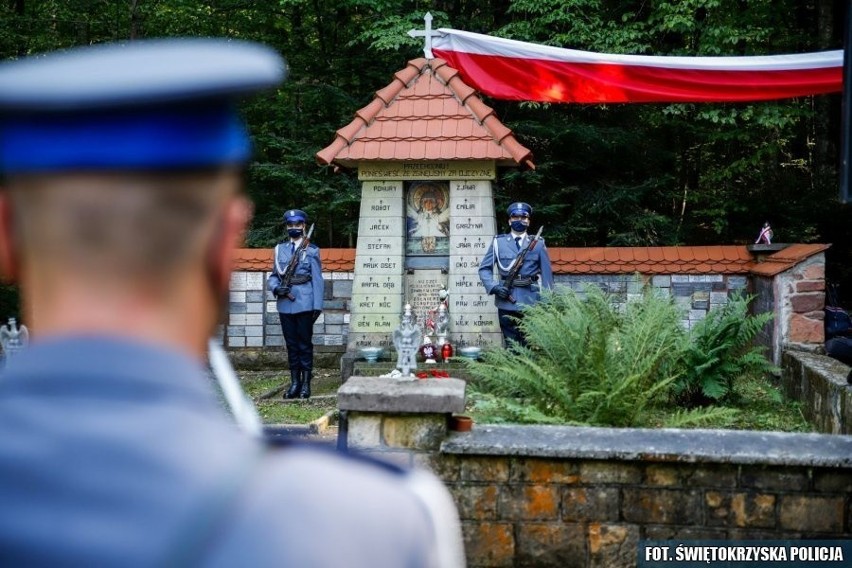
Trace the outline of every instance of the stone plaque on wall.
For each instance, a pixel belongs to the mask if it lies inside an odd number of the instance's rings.
[[[355,270],[358,274],[363,275],[401,274],[403,267],[403,255],[398,255],[392,256],[388,255],[370,254],[356,255]]]
[[[494,230],[495,224],[493,216],[491,217],[461,215],[455,216],[451,219],[450,228],[450,234],[459,237],[465,236],[472,237],[487,235],[492,236],[495,234]]]
[[[358,178],[363,181],[372,180],[429,180],[434,179],[489,180],[496,179],[496,163],[492,160],[482,160],[446,161],[364,162],[358,165]]]
[[[430,310],[436,309],[440,301],[439,294],[440,289],[447,287],[447,275],[438,270],[416,270],[406,276],[406,287],[405,302],[412,305],[412,311],[416,315],[418,324],[423,325]]]
[[[353,302],[356,295],[374,293],[395,294],[402,295],[404,291],[402,285],[402,274],[397,275],[393,274],[388,274],[366,275],[356,272],[353,283]]]
[[[378,254],[391,255],[398,255],[401,250],[400,239],[397,237],[380,237],[365,236],[357,238],[356,255],[374,255]]]
[[[399,236],[404,234],[403,217],[362,217],[359,222],[359,235],[363,234],[364,236],[376,237],[380,236],[387,237]]]
[[[475,236],[465,235],[457,236],[451,235],[450,240],[450,250],[453,255],[475,255],[479,260],[483,256],[488,246],[490,246],[493,239],[493,235],[479,235]]]
[[[391,334],[399,325],[404,303],[411,303],[419,325],[424,326],[430,312],[440,304],[439,292],[442,287],[448,290],[449,340],[459,346],[500,344],[502,340],[492,297],[487,295],[478,277],[479,264],[496,231],[491,181],[496,175],[495,163],[489,160],[470,161],[373,162],[359,164],[359,177],[362,181],[362,197],[352,294],[348,348],[368,346],[392,347]]]
[[[365,208],[364,204],[380,199],[397,200],[400,206],[402,205],[402,181],[377,180],[379,181],[365,181],[362,185],[362,200],[361,215],[363,216],[369,212],[369,209]],[[401,216],[401,208],[399,213]]]

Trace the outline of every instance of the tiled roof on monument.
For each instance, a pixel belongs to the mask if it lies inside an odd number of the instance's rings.
[[[318,163],[353,168],[361,161],[462,160],[496,160],[498,165],[534,167],[530,150],[520,144],[509,129],[498,120],[493,110],[482,102],[473,88],[464,83],[457,70],[449,66],[444,60],[419,58],[408,62],[407,66],[395,74],[393,82],[377,92],[372,102],[355,113],[355,120],[338,130],[333,143],[316,154]]]

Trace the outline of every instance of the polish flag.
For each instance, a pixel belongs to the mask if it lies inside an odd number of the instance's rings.
[[[653,102],[729,102],[766,100],[838,92],[842,90],[843,50],[789,55],[716,57],[647,56],[595,53],[540,45],[450,29],[442,28],[439,36],[432,38],[432,53],[460,72],[466,83],[483,93],[497,99],[549,102],[600,103]]]

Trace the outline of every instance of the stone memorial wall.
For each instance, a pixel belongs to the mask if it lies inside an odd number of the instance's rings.
[[[425,162],[372,164],[361,166],[358,178],[362,180],[362,199],[346,351],[355,352],[362,346],[390,347],[393,330],[398,326],[405,304],[411,304],[418,323],[422,326],[440,301],[438,294],[442,288],[448,290],[449,332],[451,341],[458,346],[500,344],[501,338],[496,310],[478,278],[479,261],[496,231],[491,181],[496,173],[494,163],[485,161],[469,162]]]

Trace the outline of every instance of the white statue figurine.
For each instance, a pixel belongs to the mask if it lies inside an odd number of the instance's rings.
[[[414,319],[410,304],[406,304],[404,313],[399,328],[393,332],[393,342],[397,352],[397,368],[401,373],[401,377],[407,377],[413,374],[412,371],[417,368],[416,359],[416,354],[422,338],[422,332]]]

